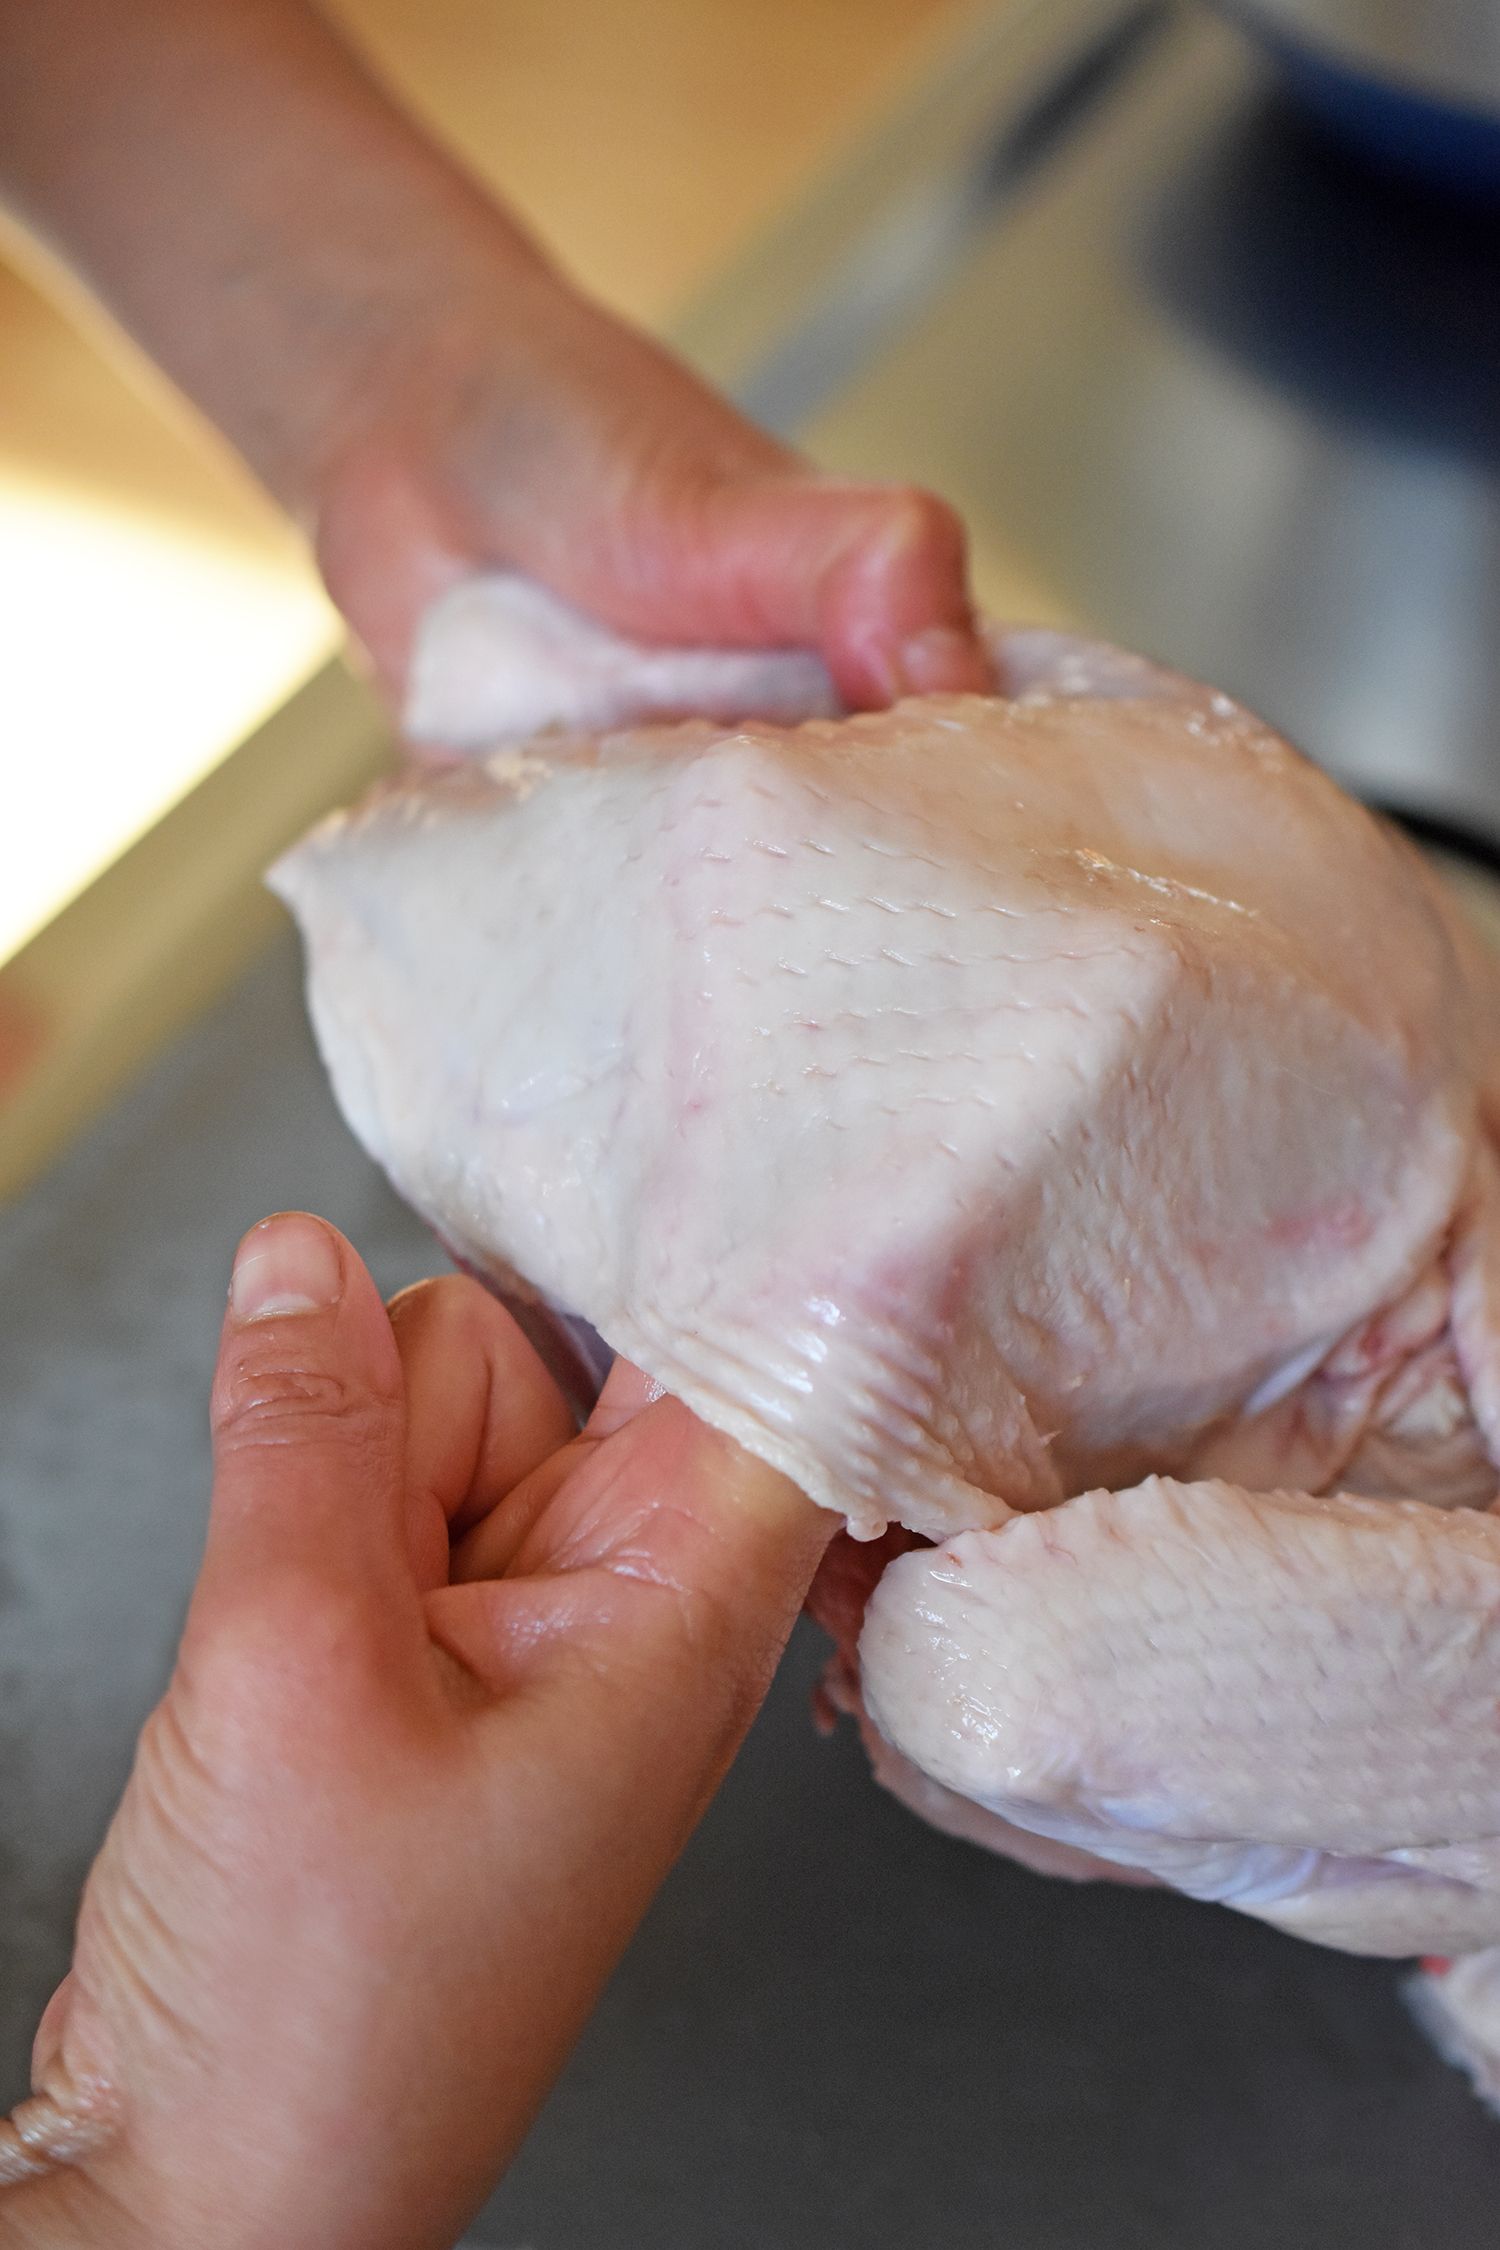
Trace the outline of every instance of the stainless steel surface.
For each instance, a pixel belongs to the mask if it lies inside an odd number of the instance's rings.
[[[1359,71],[1407,89],[1471,108],[1500,110],[1500,10],[1493,0],[1243,0],[1245,12],[1262,19],[1289,40],[1302,42]]]
[[[1374,178],[1307,127],[1257,50],[1209,14],[1158,12],[1095,98],[1029,170],[955,224],[851,356],[834,349],[848,314],[812,289],[775,347],[717,357],[751,407],[798,433],[834,468],[930,482],[965,509],[992,600],[1077,621],[1216,681],[1267,713],[1357,789],[1500,829],[1500,225]],[[872,242],[895,236],[914,189],[894,162],[843,228],[843,271],[858,272]],[[787,248],[774,237],[749,262],[744,280],[751,301]],[[932,157],[952,178],[982,162],[984,135]],[[711,354],[717,338],[713,306],[700,319]]]

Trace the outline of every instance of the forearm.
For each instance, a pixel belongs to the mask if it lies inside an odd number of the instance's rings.
[[[310,6],[288,0],[0,0],[0,191],[25,224],[73,268],[153,357],[227,434],[271,487],[299,513],[307,512],[329,446],[347,441],[369,399],[400,387],[403,354],[432,352],[499,292],[515,288],[521,325],[527,291],[556,286],[527,237],[404,117]]]
[[[309,531],[328,586],[395,701],[403,695],[418,621],[453,580],[485,567],[518,570],[626,635],[651,642],[819,649],[851,706],[883,705],[904,692],[987,690],[993,677],[968,601],[962,529],[950,509],[920,491],[827,483],[663,350],[580,297],[506,214],[399,111],[306,0],[0,0],[0,191],[218,426]]]

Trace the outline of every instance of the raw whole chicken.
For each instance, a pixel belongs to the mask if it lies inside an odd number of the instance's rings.
[[[547,679],[490,693],[470,609],[433,620],[418,680],[449,679],[447,716],[417,729],[461,741],[516,711],[565,724],[522,745],[410,774],[314,832],[274,874],[307,937],[313,1020],[354,1129],[461,1259],[505,1288],[569,1312],[848,1521],[820,1598],[840,1645],[830,1692],[860,1719],[882,1778],[932,1819],[1058,1872],[1160,1881],[1353,1951],[1469,1957],[1425,1980],[1424,2014],[1495,2100],[1499,2098],[1500,1920],[1500,1170],[1500,985],[1491,960],[1420,857],[1239,706],[1139,661],[1035,631],[998,637],[998,696],[918,698],[879,715],[599,730],[602,718],[715,698],[710,656],[675,696],[670,661],[592,639],[578,708],[567,708],[567,617],[499,586],[478,605],[549,636]],[[743,658],[724,657],[727,709],[755,704]],[[815,668],[791,688],[783,664],[766,693],[823,705]]]

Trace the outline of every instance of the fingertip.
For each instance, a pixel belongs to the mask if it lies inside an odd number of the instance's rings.
[[[394,1339],[380,1294],[356,1250],[336,1228],[315,1214],[290,1209],[273,1215],[248,1230],[238,1246],[232,1269],[213,1395],[213,1416],[216,1428],[253,1405],[268,1376],[284,1370],[327,1368],[354,1389],[388,1402],[400,1394],[401,1372]]]
[[[388,1308],[405,1379],[407,1419],[407,1478],[412,1491],[436,1502],[453,1534],[467,1530],[573,1436],[575,1421],[561,1390],[512,1313],[474,1279],[451,1274],[415,1284]]]
[[[947,503],[920,488],[875,489],[857,497],[864,521],[829,571],[822,604],[822,636],[825,655],[844,700],[853,708],[884,707],[904,696],[937,692],[994,692],[994,671],[978,626],[968,588],[967,543],[963,521]]]
[[[250,1588],[262,1576],[299,1571],[387,1582],[395,1548],[388,1534],[402,1530],[403,1382],[395,1341],[380,1295],[353,1247],[329,1224],[309,1212],[283,1212],[251,1229],[241,1243],[232,1275],[211,1402],[214,1475],[204,1573],[220,1588]]]
[[[335,1230],[311,1213],[286,1211],[262,1220],[242,1237],[232,1267],[228,1306],[230,1321],[243,1325],[266,1319],[334,1309],[344,1292],[346,1243]]]
[[[666,1396],[665,1386],[622,1357],[616,1357],[586,1424],[586,1434],[593,1439],[607,1437],[633,1419],[647,1407]]]
[[[876,632],[896,648],[928,627],[941,624],[972,636],[975,624],[967,584],[967,533],[953,506],[922,487],[856,481],[822,474],[802,463],[688,480],[669,500],[658,496],[631,549],[640,567],[629,591],[633,615],[626,628],[697,641],[719,639],[739,645],[810,645],[829,631],[852,644],[865,632]],[[649,602],[649,617],[634,607]]]
[[[34,2084],[44,2079],[59,2059],[68,2015],[75,1987],[73,1970],[69,1970],[54,1990],[43,2012],[34,2035],[31,2058],[31,2073]]]
[[[901,694],[942,693],[994,694],[997,685],[994,665],[979,633],[971,622],[965,626],[939,625],[923,629],[904,642],[896,655]]]
[[[719,1509],[734,1508],[747,1539],[796,1555],[805,1549],[815,1561],[837,1526],[837,1519],[809,1499],[791,1478],[723,1432],[700,1420],[680,1401],[670,1398],[662,1383],[622,1357],[616,1358],[584,1434],[591,1439],[605,1440],[650,1409],[661,1409],[658,1419],[675,1424],[680,1445],[700,1456],[700,1469],[708,1474]]]

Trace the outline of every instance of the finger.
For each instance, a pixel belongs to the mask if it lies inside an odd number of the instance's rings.
[[[806,642],[821,649],[845,701],[853,708],[880,707],[910,693],[984,691],[994,686],[991,662],[978,634],[968,590],[965,535],[957,513],[933,495],[911,487],[863,487],[801,476],[786,479],[731,482],[709,488],[689,554],[697,596],[726,600],[769,642]]]
[[[559,1491],[578,1475],[594,1449],[664,1394],[661,1385],[625,1360],[617,1358],[583,1431],[535,1465],[532,1472],[511,1489],[503,1510],[495,1510],[475,1524],[453,1553],[450,1572],[455,1579],[500,1578],[516,1567],[537,1567],[537,1553],[531,1544],[534,1529],[551,1508]]]
[[[701,1706],[705,1735],[718,1739],[726,1707],[748,1715],[767,1681],[836,1520],[807,1500],[786,1478],[692,1416],[678,1401],[658,1396],[600,1438],[586,1433],[515,1495],[517,1520],[504,1524],[509,1508],[471,1535],[455,1556],[455,1577],[467,1580],[430,1598],[429,1617],[435,1634],[494,1686],[509,1685],[558,1659],[567,1674],[620,1692],[620,1724],[670,1725],[693,1735],[695,1722],[677,1703]]]
[[[512,1316],[479,1284],[461,1275],[419,1283],[392,1301],[389,1314],[404,1374],[406,1403],[406,1478],[414,1532],[426,1560],[434,1539],[440,1540],[440,1569],[425,1583],[439,1583],[447,1577],[449,1531],[461,1533],[486,1514],[575,1433],[572,1418],[559,1390]]]
[[[589,331],[587,364],[610,370],[607,398],[596,376],[570,410],[562,404],[556,432],[569,438],[553,457],[548,507],[535,506],[535,470],[529,472],[530,507],[507,505],[496,559],[516,564],[580,609],[626,635],[657,645],[818,649],[851,708],[882,707],[904,693],[993,691],[994,667],[977,627],[969,592],[965,530],[952,507],[919,487],[850,483],[823,476],[747,421],[656,347],[611,325]]]
[[[515,1568],[525,1570],[547,1566],[532,1538],[536,1526],[546,1518],[559,1491],[577,1478],[593,1450],[666,1394],[661,1384],[625,1359],[617,1357],[583,1430],[567,1445],[541,1462],[510,1494],[503,1512],[497,1510],[476,1524],[452,1556],[452,1577],[464,1580],[502,1577]]]
[[[528,1575],[441,1588],[426,1599],[430,1632],[486,1692],[467,1701],[466,1824],[480,1854],[498,1852],[512,1898],[525,1901],[526,1944],[517,1957],[513,2016],[572,2032],[586,2012],[713,1791],[765,1692],[832,1517],[818,1514],[786,1481],[696,1421],[675,1400],[656,1399],[605,1438],[569,1447],[576,1468],[528,1535]]]
[[[851,707],[882,707],[906,692],[991,690],[994,670],[976,628],[967,582],[966,540],[960,519],[941,499],[913,487],[845,483],[823,476],[747,420],[657,345],[575,305],[571,343],[556,364],[547,507],[536,507],[533,468],[528,508],[502,506],[507,536],[495,559],[515,562],[578,607],[628,635],[654,643],[820,650]]]
[[[693,1827],[761,1702],[834,1518],[813,1508],[785,1479],[694,1419],[678,1401],[657,1397],[601,1437],[582,1437],[531,1481],[564,1476],[532,1521],[506,1579],[451,1585],[427,1597],[428,1630],[488,1692],[472,1721],[474,1832],[501,1834],[531,1903],[529,1966],[556,2017],[580,2018]],[[636,1404],[643,1385],[622,1374],[605,1411]]]
[[[214,1482],[205,1560],[194,1612],[200,1625],[226,1607],[254,1603],[270,1585],[299,1581],[356,1603],[368,1618],[415,1612],[403,1499],[404,1422],[401,1365],[385,1308],[362,1262],[335,1229],[307,1214],[287,1213],[264,1222],[244,1237],[236,1258],[212,1398]]]
[[[666,1395],[663,1385],[624,1358],[617,1358],[612,1365],[603,1387],[586,1424],[585,1435],[594,1440],[605,1439],[649,1406]]]
[[[71,1969],[54,1990],[39,2021],[33,2042],[31,2060],[32,2083],[39,2084],[44,2080],[57,2062],[62,2048],[66,2019],[72,2003],[74,1979]]]
[[[639,576],[630,629],[644,636],[770,646],[797,645],[820,649],[844,700],[851,708],[879,708],[911,692],[991,692],[994,668],[978,631],[968,591],[965,535],[959,518],[947,504],[918,488],[847,485],[801,471],[712,481],[663,504],[649,541],[655,552]]]

